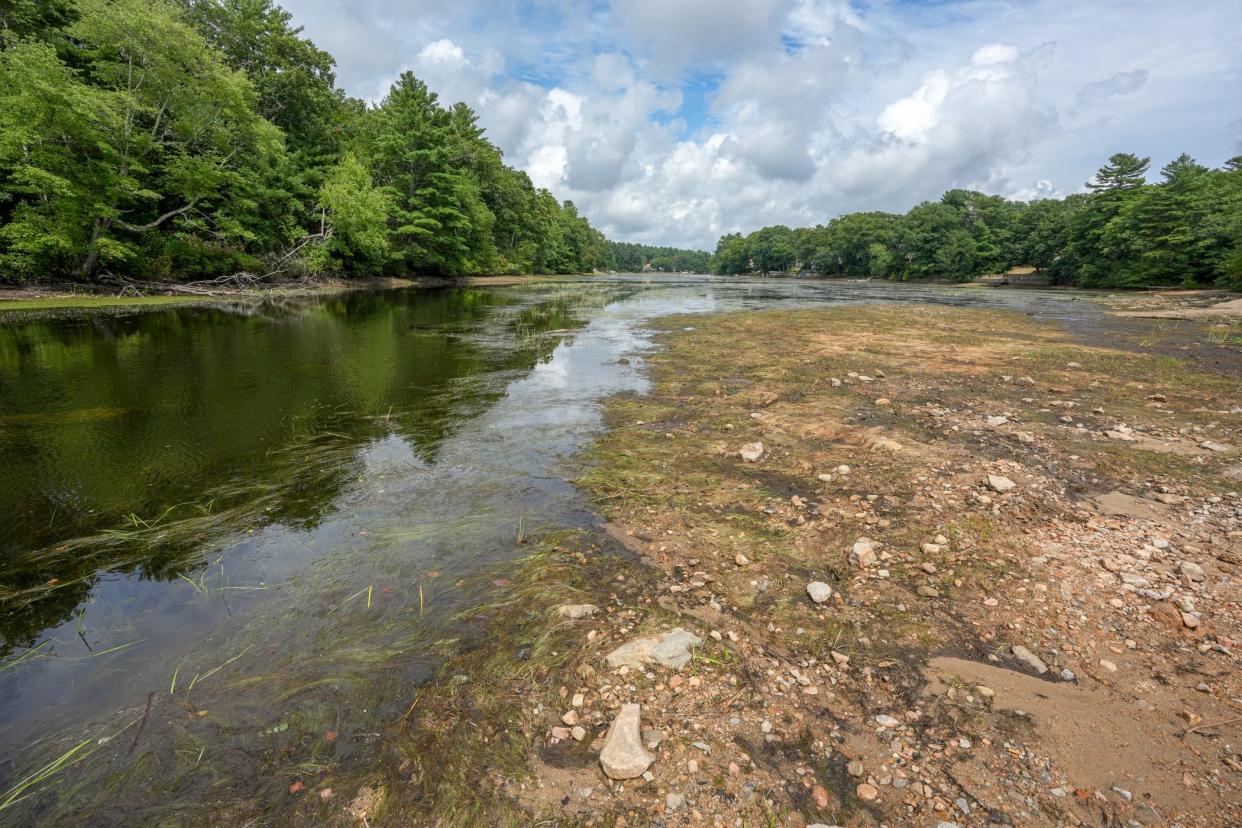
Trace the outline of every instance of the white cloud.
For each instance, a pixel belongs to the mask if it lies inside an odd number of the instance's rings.
[[[350,92],[376,100],[401,69],[412,69],[447,101],[466,100],[510,162],[527,170],[535,182],[574,202],[612,238],[711,247],[721,233],[774,223],[815,224],[843,212],[864,209],[903,210],[950,187],[969,186],[1025,199],[1075,192],[1109,154],[1124,150],[1152,156],[1157,166],[1184,150],[1213,165],[1242,150],[1237,91],[1242,85],[1242,32],[1232,0],[1205,0],[1171,9],[1163,0],[1023,0],[959,0],[922,6],[880,0],[861,6],[842,0],[616,0],[607,6],[588,0],[518,4],[508,0],[464,0],[448,5],[421,0],[284,0],[308,34],[340,59],[340,78]],[[706,81],[718,87],[704,98],[693,92]]]

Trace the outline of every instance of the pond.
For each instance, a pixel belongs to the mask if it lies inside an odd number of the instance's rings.
[[[380,750],[383,732],[433,674],[446,643],[468,634],[454,618],[504,581],[479,576],[523,554],[523,539],[552,529],[591,526],[592,514],[570,483],[573,458],[601,429],[600,404],[610,394],[645,389],[642,356],[654,347],[645,323],[667,313],[816,304],[916,301],[1008,307],[1085,330],[1133,339],[1142,323],[1106,324],[1101,306],[1082,293],[825,282],[623,275],[490,288],[376,291],[111,313],[0,314],[0,696],[0,822],[102,824],[205,820],[198,806],[235,797],[280,807],[288,792],[288,756],[316,734],[349,730],[331,749],[333,763],[366,762]]]

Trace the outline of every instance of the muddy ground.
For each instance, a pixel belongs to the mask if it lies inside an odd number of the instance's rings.
[[[1081,344],[1060,328],[1008,312],[889,305],[666,319],[662,351],[651,358],[652,392],[609,402],[609,431],[590,453],[578,482],[599,506],[601,530],[542,538],[530,560],[494,576],[505,597],[477,614],[479,637],[411,701],[392,772],[345,789],[305,792],[305,816],[346,824],[820,825],[1227,826],[1242,822],[1242,678],[1236,668],[1242,618],[1242,385],[1236,376],[1195,371],[1185,360]],[[603,773],[599,753],[622,703],[640,703],[642,739],[654,760],[643,776],[618,782]],[[622,644],[678,627],[702,639],[683,667],[609,667],[605,657]],[[567,604],[593,604],[594,614],[564,618]]]

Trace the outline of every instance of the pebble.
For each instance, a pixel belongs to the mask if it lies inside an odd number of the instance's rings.
[[[765,452],[765,448],[762,442],[752,442],[740,446],[737,453],[747,462],[758,462],[763,456]]]
[[[885,714],[881,714],[874,717],[877,724],[883,727],[890,728],[894,728],[900,726],[900,721],[894,717]]]
[[[856,778],[862,777],[864,773],[864,764],[859,760],[855,759],[848,762],[846,768],[849,775]]]
[[[571,733],[572,738],[580,742],[584,740],[587,734],[587,732],[585,728],[581,726],[576,726],[572,728]]]
[[[1041,674],[1046,673],[1048,669],[1046,664],[1029,650],[1025,647],[1020,645],[1014,645],[1011,650],[1014,657],[1035,670],[1037,674]]]
[[[1099,662],[1099,666],[1109,672],[1116,672],[1118,668],[1116,664],[1108,660],[1102,659]]]
[[[569,605],[563,605],[558,608],[558,614],[563,618],[574,620],[578,620],[592,617],[599,611],[599,607],[591,604],[571,604]]]
[[[812,601],[818,604],[826,602],[832,596],[832,589],[827,583],[816,581],[808,584],[806,590]]]
[[[1205,574],[1203,570],[1199,565],[1189,561],[1182,561],[1179,565],[1179,572],[1192,581],[1197,582],[1202,582],[1205,578]]]
[[[1076,682],[1076,675],[1070,670],[1067,668],[1060,671],[1060,678],[1066,682]]]
[[[671,812],[675,812],[685,805],[686,798],[683,794],[675,793],[670,793],[666,796],[665,803],[665,809]]]
[[[641,776],[655,760],[655,756],[647,752],[643,747],[640,736],[640,705],[635,703],[622,704],[621,710],[609,729],[606,741],[600,756],[600,764],[606,775],[615,780],[631,779]]]
[[[690,648],[696,647],[702,643],[703,639],[679,627],[658,635],[640,638],[622,645],[607,655],[606,660],[609,666],[615,668],[624,666],[639,669],[648,664],[654,664],[678,670],[691,660]]]
[[[988,475],[987,480],[988,486],[995,491],[999,493],[1004,493],[1012,490],[1016,487],[1016,483],[1006,477],[997,475]]]
[[[815,785],[812,791],[812,798],[818,808],[823,809],[828,807],[829,803],[829,794],[826,788],[821,785]]]
[[[927,585],[919,585],[916,590],[917,594],[923,597],[933,598],[938,597],[940,594],[938,590]]]
[[[875,543],[868,538],[862,537],[855,541],[852,547],[851,552],[849,557],[850,563],[861,568],[867,568],[876,562],[877,556],[875,549]]]
[[[991,427],[997,427],[1005,425],[1009,422],[1008,418],[1003,416],[995,416],[987,418],[987,425]]]
[[[937,570],[936,566],[930,562],[925,562],[920,565],[920,567],[923,571],[928,574],[935,574]]]
[[[857,786],[856,791],[859,798],[869,802],[877,799],[879,792],[875,786],[868,783],[863,783]]]
[[[744,554],[738,553],[735,557],[735,564],[740,567],[744,567],[748,565],[750,561]]]

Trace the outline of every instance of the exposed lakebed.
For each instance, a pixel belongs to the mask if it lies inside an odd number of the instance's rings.
[[[402,716],[448,645],[472,631],[455,617],[505,585],[492,566],[523,556],[526,536],[591,523],[592,513],[570,483],[572,457],[601,430],[600,401],[614,393],[645,390],[642,355],[653,346],[645,322],[664,314],[826,303],[937,302],[1017,309],[1132,348],[1158,342],[1161,321],[1112,319],[1086,294],[808,281],[624,276],[493,288],[383,291],[205,307],[0,318],[0,746],[0,804],[23,821],[79,819],[116,824],[192,812],[197,802],[231,796],[278,802],[288,793],[288,761],[366,762],[378,749],[386,723]],[[1197,355],[1205,366],[1237,356],[1205,339]],[[350,733],[307,752],[309,736]]]

